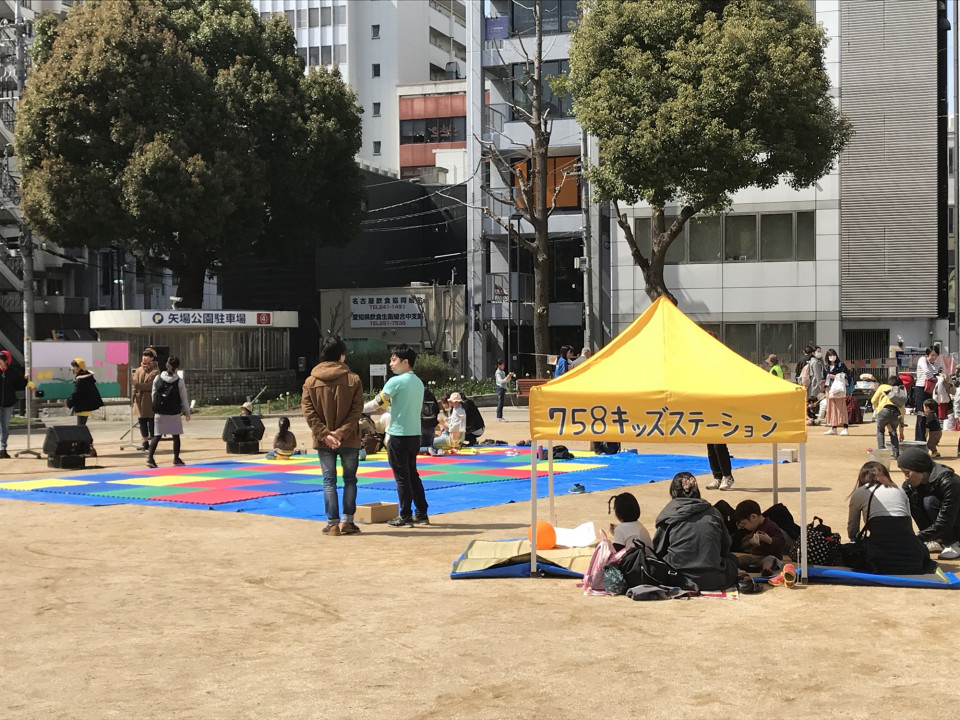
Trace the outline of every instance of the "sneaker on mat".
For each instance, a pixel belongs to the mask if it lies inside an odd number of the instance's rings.
[[[734,484],[734,478],[731,476],[726,476],[722,478],[719,487],[720,490],[729,490]]]
[[[399,516],[391,520],[387,521],[386,525],[393,527],[414,527],[413,517],[405,517]]]
[[[331,523],[324,527],[321,532],[329,536],[337,536],[341,535],[341,531],[339,523]]]
[[[831,428],[825,432],[824,431],[824,435],[836,435],[838,434],[836,428]]]
[[[186,463],[179,458],[175,458],[172,464],[175,466],[184,466],[185,464]]]
[[[849,434],[848,430],[847,428],[843,428],[839,433],[839,435],[844,436],[848,436]]]
[[[960,558],[960,542],[955,542],[955,543],[946,548],[938,555],[938,559],[949,560]]]
[[[584,485],[578,483],[574,483],[572,487],[570,488],[569,492],[575,494],[582,494],[586,492]]]
[[[157,464],[153,459],[149,459],[146,461],[146,465],[148,468],[155,469],[159,466]]]
[[[430,525],[429,516],[425,513],[418,513],[413,516],[412,522],[416,525]]]
[[[344,535],[357,534],[361,532],[360,528],[356,524],[352,522],[345,522],[340,524],[339,529],[339,534]]]
[[[721,485],[721,478],[714,478],[710,483],[706,485],[706,489],[710,489],[712,490],[719,489]]]
[[[944,550],[943,546],[937,541],[927,541],[925,544],[929,553],[939,553]]]

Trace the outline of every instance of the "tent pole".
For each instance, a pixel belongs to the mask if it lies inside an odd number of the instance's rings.
[[[532,438],[530,445],[531,463],[531,523],[530,534],[531,554],[530,577],[536,577],[537,555],[537,446]]]
[[[800,541],[801,551],[801,563],[802,583],[807,584],[809,581],[808,576],[807,547],[807,517],[806,494],[806,444],[802,442],[799,446],[800,476],[800,513],[801,521],[800,525],[801,531]]]
[[[549,506],[549,514],[551,525],[556,526],[556,520],[554,494],[553,439],[547,441],[548,467],[548,484]]]
[[[778,443],[772,443],[773,481],[773,503],[776,504],[779,502],[778,497]]]

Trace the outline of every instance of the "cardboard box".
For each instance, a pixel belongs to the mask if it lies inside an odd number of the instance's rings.
[[[794,463],[798,461],[798,450],[791,448],[780,448],[778,451],[778,458],[779,462]]]
[[[398,503],[380,502],[357,505],[354,517],[355,521],[365,523],[383,523],[398,516],[399,510]]]

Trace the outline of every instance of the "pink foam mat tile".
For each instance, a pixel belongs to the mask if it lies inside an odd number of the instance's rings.
[[[206,489],[191,493],[182,493],[172,497],[170,495],[150,497],[149,500],[207,505],[213,505],[255,499],[277,495],[277,493],[229,489]]]
[[[211,489],[219,489],[240,488],[246,486],[275,484],[276,481],[250,477],[245,478],[216,478],[202,479],[190,482],[178,483],[176,487],[193,487]]]

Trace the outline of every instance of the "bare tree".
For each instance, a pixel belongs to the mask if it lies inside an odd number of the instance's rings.
[[[555,209],[562,182],[556,180],[554,190],[549,193],[548,162],[552,120],[549,107],[544,98],[545,85],[550,79],[543,76],[543,0],[529,0],[533,5],[535,24],[532,53],[519,35],[518,43],[524,57],[523,80],[513,79],[514,87],[520,91],[520,102],[512,92],[512,101],[508,103],[514,115],[532,130],[531,142],[522,144],[505,137],[519,152],[501,150],[496,142],[477,138],[506,190],[499,190],[483,184],[482,191],[499,206],[511,209],[507,218],[485,204],[482,212],[505,230],[510,238],[532,254],[534,269],[534,341],[537,375],[543,377],[548,375],[547,354],[550,348],[549,304],[550,249],[548,231],[549,219]],[[524,237],[510,221],[510,215],[518,215],[533,228],[533,238]]]

